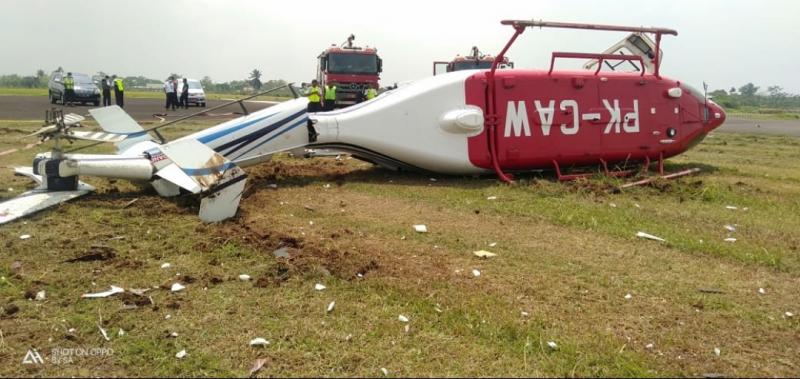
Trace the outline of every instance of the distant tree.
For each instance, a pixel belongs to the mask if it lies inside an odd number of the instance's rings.
[[[39,79],[40,79],[45,76],[45,74],[44,70],[40,69],[36,71],[36,78]]]
[[[257,69],[254,69],[250,74],[250,78],[249,76],[251,86],[257,91],[262,87],[262,83],[260,79],[262,75],[261,71]]]
[[[730,94],[733,95],[736,93],[736,89],[735,87],[731,87],[729,91]]]
[[[747,84],[739,88],[739,93],[744,96],[747,97],[753,97],[758,91],[760,87],[756,86],[752,83],[747,83]]]
[[[200,80],[201,84],[206,91],[213,91],[215,90],[215,86],[212,80],[209,76],[205,76]]]
[[[719,90],[712,91],[709,95],[715,98],[723,97],[728,95],[726,91],[723,89],[717,89]]]
[[[775,86],[769,86],[767,90],[768,92],[770,97],[785,97],[787,94],[784,92],[782,87],[777,85]]]

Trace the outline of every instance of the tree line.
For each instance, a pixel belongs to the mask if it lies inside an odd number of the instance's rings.
[[[775,85],[767,87],[765,92],[758,86],[752,83],[748,83],[740,87],[732,87],[728,90],[720,89],[713,91],[708,94],[718,103],[724,107],[730,109],[737,109],[745,107],[768,108],[772,108],[778,110],[800,111],[800,95],[788,93],[780,86]]]

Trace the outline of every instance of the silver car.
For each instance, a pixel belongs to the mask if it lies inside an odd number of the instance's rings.
[[[188,87],[188,103],[197,105],[202,107],[206,107],[206,97],[200,81],[195,79],[187,79]],[[178,90],[177,88],[178,98],[183,92],[183,79],[179,79],[178,82]]]

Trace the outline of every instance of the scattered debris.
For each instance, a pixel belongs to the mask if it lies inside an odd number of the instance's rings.
[[[162,269],[166,269],[171,267],[171,264],[169,263],[164,263],[160,266]]]
[[[383,374],[384,376],[388,376],[389,373],[387,369],[385,368],[381,368],[380,370]]]
[[[125,335],[125,331],[124,330],[120,328],[118,331],[117,335],[120,337],[124,336]]]
[[[726,209],[733,210],[737,210],[738,208],[737,206],[733,206],[729,205],[725,207]]]
[[[658,241],[662,242],[666,242],[666,240],[662,238],[646,233],[640,231],[636,233],[636,237],[644,238]]]
[[[132,288],[130,289],[127,290],[137,296],[144,296],[145,293],[151,289],[148,288]]]
[[[717,288],[699,288],[696,290],[702,293],[725,294],[723,293],[726,293],[722,290]]]
[[[107,333],[105,329],[103,328],[98,324],[99,331],[100,331],[103,337],[106,341],[110,341],[110,338],[109,338]]]
[[[286,259],[290,258],[289,252],[288,251],[288,247],[282,247],[278,249],[273,251],[273,255],[277,258],[286,258]]]
[[[335,305],[335,301],[332,301],[327,307],[326,312],[328,313],[330,312],[334,309]]]
[[[22,240],[26,240],[32,237],[30,236],[32,235],[27,234],[23,234],[22,236],[21,234],[19,238]]]
[[[762,294],[766,294],[766,292],[764,288],[759,288],[758,291],[758,293],[764,295]]]
[[[634,206],[637,208],[641,208],[641,207],[638,203],[634,203]]]
[[[268,183],[266,187],[270,189],[277,189],[278,187],[278,185],[274,183],[270,183],[269,185]]]
[[[408,324],[407,323],[404,327],[404,331],[405,333],[409,333],[410,331],[410,325]]]
[[[495,200],[498,198],[495,196],[491,196],[487,197],[487,200]]]
[[[176,338],[178,337],[178,333],[176,332],[172,332],[167,336],[171,338]]]
[[[553,350],[557,350],[558,349],[558,345],[553,341],[548,341],[547,344],[549,348]]]
[[[267,360],[263,358],[259,358],[254,362],[253,366],[250,370],[249,375],[252,376],[263,368]]]
[[[438,180],[435,178],[430,178],[429,180],[432,182],[436,182]]]
[[[720,356],[721,352],[720,348],[716,347],[715,347],[713,351],[714,351],[714,354],[718,357]]]
[[[402,322],[406,323],[410,321],[409,318],[401,314],[401,315],[398,316],[398,320],[401,322]]]
[[[527,317],[529,316],[529,312],[523,311],[521,311],[521,316],[523,317]]]
[[[240,274],[238,277],[240,281],[248,281],[252,278],[249,275],[245,274]]]
[[[135,203],[140,199],[138,198],[134,198],[126,203],[122,208],[125,209],[129,207]]]
[[[787,311],[786,313],[785,311],[784,317],[786,318],[790,318],[794,317],[794,313],[793,313],[789,311]]]
[[[331,187],[331,186],[330,184],[326,184],[322,187],[327,189]]]
[[[114,295],[116,294],[126,292],[123,288],[112,285],[110,290],[108,291],[101,292],[97,293],[92,293],[84,294],[80,297],[85,298],[103,298]]]
[[[497,254],[489,252],[490,251],[480,250],[478,251],[474,251],[473,254],[478,257],[481,258],[489,258],[497,256]]]
[[[258,346],[266,346],[270,344],[270,342],[264,338],[258,337],[259,338],[252,339],[249,343],[249,345],[253,347]]]
[[[736,230],[736,228],[734,226],[730,225],[724,225],[724,228],[730,232],[735,232]]]
[[[624,297],[626,300],[630,300],[632,297],[633,296],[629,293],[624,296]]]
[[[46,299],[46,292],[43,290],[36,292],[35,300],[38,301],[42,301]]]
[[[472,273],[474,277],[478,277],[482,274],[481,273],[479,270],[475,269],[474,269],[473,268]]]
[[[649,343],[644,347],[648,350],[652,350],[654,346],[654,344],[653,343]]]
[[[317,283],[316,285],[315,283],[314,289],[318,291],[321,291],[326,289],[326,286],[322,285],[324,284]]]
[[[184,290],[186,287],[179,283],[174,283],[171,287],[171,292],[178,292]]]
[[[175,357],[179,359],[181,359],[187,356],[188,354],[185,349],[184,349],[176,353]]]
[[[427,229],[426,225],[422,224],[417,224],[419,225],[413,225],[414,230],[419,233],[427,233]]]
[[[609,206],[613,208],[615,208],[618,206],[614,203],[609,203]]]
[[[492,242],[487,245],[490,247],[495,247],[497,244],[497,242]]]
[[[737,239],[736,238],[728,237],[730,238],[725,238],[724,241],[726,242],[730,242],[732,243],[737,241]]]

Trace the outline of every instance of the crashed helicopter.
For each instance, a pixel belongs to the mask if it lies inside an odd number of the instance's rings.
[[[420,80],[346,109],[307,114],[307,98],[296,98],[169,142],[155,128],[145,129],[117,106],[89,110],[103,132],[75,131],[83,117],[75,115],[50,114],[52,124],[33,134],[56,141],[53,151],[36,156],[31,167],[15,169],[39,183],[37,188],[0,204],[0,224],[91,192],[94,188],[78,179],[81,175],[149,182],[161,196],[177,196],[183,191],[201,196],[199,217],[206,222],[220,221],[235,215],[246,183],[245,167],[266,161],[274,153],[301,148],[338,150],[391,169],[421,170],[447,174],[482,174],[494,172],[502,181],[513,181],[510,172],[552,168],[562,180],[576,177],[562,174],[561,167],[600,165],[608,172],[608,165],[619,162],[640,162],[645,169],[655,160],[662,176],[664,159],[684,153],[726,120],[722,107],[686,84],[660,75],[661,36],[678,34],[672,29],[518,20],[501,21],[514,29],[514,34],[496,57],[491,69],[457,71]],[[511,45],[529,26],[626,32],[638,36],[655,35],[655,47],[639,44],[638,54],[553,52],[549,70],[497,69]],[[115,144],[117,154],[77,154],[62,150],[60,139],[77,139]],[[556,59],[588,59],[596,70],[555,70]],[[608,61],[627,61],[638,69],[634,72],[600,71]]]

